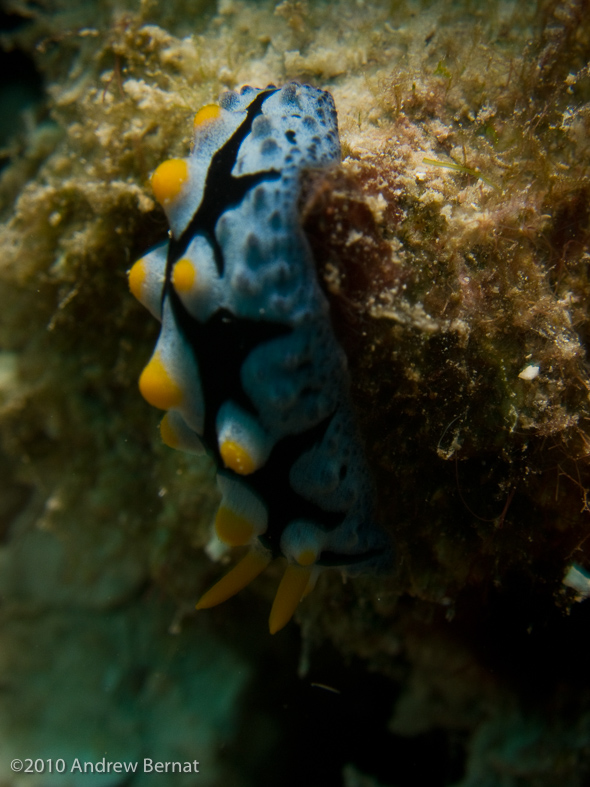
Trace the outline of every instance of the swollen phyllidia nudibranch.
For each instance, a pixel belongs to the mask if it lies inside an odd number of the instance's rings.
[[[167,412],[161,423],[162,440],[175,449],[208,453],[216,463],[221,502],[214,522],[218,538],[230,546],[250,546],[244,558],[198,600],[197,609],[212,607],[228,599],[252,581],[275,558],[283,557],[287,564],[270,613],[269,627],[272,634],[287,624],[302,597],[311,590],[320,571],[330,566],[350,575],[387,568],[391,560],[389,539],[375,521],[373,487],[351,407],[347,361],[331,326],[329,305],[319,284],[312,254],[301,226],[298,205],[304,170],[331,167],[341,160],[335,105],[329,92],[291,82],[283,87],[251,88],[222,94],[219,104],[202,107],[194,118],[194,145],[189,158],[164,161],[152,175],[152,189],[170,223],[170,240],[151,250],[128,273],[131,292],[162,324],[153,355],[140,377],[139,388],[147,402]]]

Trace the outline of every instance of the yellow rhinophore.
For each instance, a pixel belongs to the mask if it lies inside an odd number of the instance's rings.
[[[271,562],[270,556],[264,553],[251,551],[231,570],[201,597],[196,606],[197,610],[213,607],[227,600],[245,587],[259,575]]]
[[[289,622],[302,598],[313,589],[318,573],[311,565],[288,564],[280,583],[269,615],[269,630],[272,635],[280,630]],[[196,605],[197,610],[213,607],[225,601],[243,589],[269,565],[272,559],[270,554],[253,550],[247,553],[245,557],[200,598]]]
[[[302,598],[305,594],[312,574],[312,569],[306,566],[288,564],[278,588],[270,614],[269,621],[269,630],[272,635],[280,630],[289,622]]]

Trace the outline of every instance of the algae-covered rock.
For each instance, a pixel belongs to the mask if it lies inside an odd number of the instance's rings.
[[[221,570],[204,552],[217,499],[211,465],[161,446],[156,415],[139,397],[136,380],[154,345],[155,325],[127,293],[126,272],[147,247],[166,238],[167,224],[150,191],[149,176],[163,159],[187,154],[194,111],[230,87],[301,80],[330,90],[337,103],[344,158],[338,170],[309,178],[301,211],[350,366],[354,399],[376,484],[381,521],[396,544],[391,576],[347,583],[327,571],[297,613],[303,636],[302,685],[320,664],[318,684],[332,689],[343,660],[351,660],[351,681],[363,687],[373,669],[390,689],[389,725],[377,714],[354,733],[383,741],[373,766],[354,760],[355,747],[336,746],[321,782],[356,784],[415,784],[416,769],[430,785],[584,785],[590,769],[587,732],[590,694],[581,643],[589,618],[580,593],[562,579],[588,570],[590,403],[588,281],[589,250],[590,8],[585,0],[506,4],[367,2],[187,2],[52,3],[6,3],[12,26],[1,38],[5,50],[23,53],[40,76],[45,91],[1,151],[0,224],[0,424],[2,672],[20,708],[0,700],[4,763],[15,757],[138,758],[203,759],[199,783],[294,783],[296,769],[278,764],[304,758],[293,718],[276,711],[292,673],[293,631],[278,645],[267,638],[258,606],[275,592],[272,575],[220,609],[193,615],[193,602]],[[127,784],[150,784],[153,776],[138,773]],[[241,760],[237,729],[251,747]],[[246,736],[249,713],[261,732]],[[45,783],[22,775],[14,784]]]

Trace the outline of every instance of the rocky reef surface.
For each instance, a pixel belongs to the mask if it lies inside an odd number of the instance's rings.
[[[590,779],[590,689],[583,641],[588,628],[590,488],[589,255],[590,225],[590,5],[587,1],[491,2],[484,8],[469,2],[250,2],[243,0],[98,3],[10,0],[1,19],[4,64],[0,98],[15,117],[0,141],[0,408],[1,782],[11,786],[161,784],[161,773],[71,772],[74,761],[200,761],[200,771],[169,774],[167,784],[300,785],[475,787],[583,787]],[[326,571],[288,629],[271,639],[265,620],[277,579],[270,574],[224,606],[196,615],[193,602],[230,560],[209,543],[217,498],[210,464],[161,446],[156,413],[139,398],[136,381],[154,343],[155,325],[127,292],[126,270],[148,247],[166,237],[167,223],[151,194],[148,177],[163,159],[187,153],[193,112],[230,87],[286,82],[294,78],[331,90],[337,104],[344,157],[340,169],[308,180],[301,211],[352,372],[354,398],[378,491],[381,520],[396,543],[393,575],[347,582]],[[13,773],[10,760],[64,759],[68,774]],[[28,90],[9,91],[12,57],[27,63]]]

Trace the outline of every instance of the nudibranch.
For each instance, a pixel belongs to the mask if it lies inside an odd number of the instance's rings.
[[[250,546],[244,558],[199,599],[197,610],[220,604],[243,588],[279,556],[288,562],[271,610],[269,623],[271,634],[284,627],[323,567],[336,567],[349,575],[382,568],[390,561],[389,540],[375,521],[372,485],[351,407],[347,361],[331,327],[329,305],[319,283],[311,251],[300,224],[299,205],[302,172],[311,168],[326,168],[341,161],[335,105],[329,92],[292,82],[283,87],[251,88],[223,93],[218,105],[206,105],[194,117],[194,142],[189,158],[165,160],[152,175],[152,188],[170,223],[170,240],[148,252],[128,273],[131,292],[162,324],[155,351],[140,377],[139,390],[148,403],[167,412],[161,423],[161,438],[170,447],[196,452],[207,451],[216,463],[221,502],[214,521],[218,538],[229,546]]]

